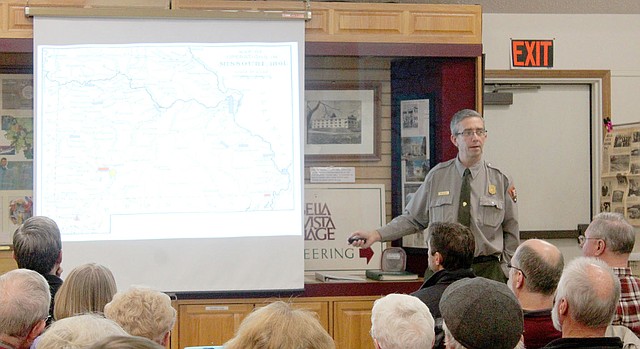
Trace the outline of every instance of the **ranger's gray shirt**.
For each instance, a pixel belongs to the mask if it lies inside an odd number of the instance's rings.
[[[471,219],[470,228],[475,238],[475,256],[498,256],[504,265],[509,262],[519,243],[519,232],[517,204],[509,194],[510,181],[507,176],[498,169],[482,160],[470,168],[471,174]],[[426,229],[430,222],[457,222],[460,192],[465,166],[456,158],[436,165],[427,175],[425,180],[407,205],[402,215],[395,218],[385,226],[378,229],[383,241],[390,241]]]

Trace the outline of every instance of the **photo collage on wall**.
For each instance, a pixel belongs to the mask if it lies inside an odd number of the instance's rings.
[[[0,203],[2,215],[0,217],[0,244],[11,243],[11,234],[24,220],[32,216],[33,164],[33,79],[31,74],[0,74]]]
[[[430,167],[429,121],[430,115],[430,103],[429,99],[418,99],[414,100],[405,100],[400,102],[401,120],[401,137],[402,181],[402,208],[406,206],[425,179]],[[419,247],[426,248],[424,232],[403,237],[403,247]]]
[[[606,134],[603,149],[603,159],[601,181],[600,212],[615,212],[623,214],[630,223],[635,226],[640,226],[640,126],[631,128],[615,128]]]

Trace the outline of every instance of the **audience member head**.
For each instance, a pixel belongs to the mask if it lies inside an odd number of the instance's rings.
[[[44,330],[49,313],[50,297],[49,285],[42,275],[32,270],[22,269],[16,269],[8,272],[0,276],[0,341],[7,343],[18,349],[29,348],[34,339]]]
[[[482,118],[482,115],[477,112],[477,111],[469,109],[464,109],[455,113],[452,118],[450,122],[450,130],[452,135],[455,135],[457,132],[462,131],[457,129],[458,123],[465,119],[472,117]]]
[[[617,213],[603,212],[595,216],[585,232],[584,241],[582,245],[583,255],[589,257],[597,257],[602,259],[611,265],[609,258],[614,258],[623,256],[625,265],[629,255],[632,251],[635,243],[635,232],[633,226],[626,221],[622,214]]]
[[[59,320],[68,317],[86,313],[102,313],[106,304],[111,301],[114,295],[117,291],[116,284],[114,277],[110,270],[106,267],[95,263],[88,263],[77,267],[72,270],[55,296],[54,313],[54,319]]]
[[[161,292],[147,288],[137,287],[132,287],[128,291],[116,293],[112,301],[104,307],[104,312],[106,317],[113,320],[119,324],[131,335],[144,337],[166,346],[170,338],[170,333],[176,321],[176,311],[171,304],[171,300],[169,296]]]
[[[428,255],[429,268],[435,272],[444,269],[448,270],[465,269],[470,268],[473,261],[475,246],[475,238],[469,229],[463,225],[458,223],[451,223],[437,222],[429,225],[428,232]]]
[[[307,310],[294,308],[289,304],[281,301],[277,301],[263,307],[256,309],[242,321],[234,338],[224,344],[224,349],[260,349],[267,348],[290,349],[335,349],[335,344],[327,332],[321,325],[315,314]]]
[[[375,301],[373,306],[371,318],[372,325],[370,332],[377,349],[419,349],[432,348],[435,339],[434,326],[434,320],[428,307],[419,299],[410,295],[400,294],[390,294]]]
[[[19,268],[24,268],[36,271],[43,275],[52,274],[56,274],[56,271],[62,260],[62,245],[60,231],[55,221],[47,217],[41,216],[35,216],[27,219],[17,229],[13,235],[14,257]]]
[[[136,336],[127,336],[117,335],[115,336],[111,336],[104,338],[91,346],[89,349],[163,349],[164,347],[157,343],[147,338]]]
[[[605,263],[599,259],[587,257],[579,257],[570,262],[560,278],[555,297],[552,314],[555,329],[563,332],[563,337],[570,332],[575,333],[580,332],[585,333],[584,337],[603,336],[606,328],[611,322],[616,310],[620,295],[620,284],[618,279],[613,273],[611,268]]]
[[[518,301],[505,284],[480,277],[462,279],[451,284],[444,292],[440,302],[440,308],[443,318],[445,337],[445,342],[448,348],[457,346],[472,349],[492,348],[499,349],[512,349],[517,346],[521,339],[523,332],[523,313]]]
[[[103,338],[114,335],[128,335],[118,324],[111,320],[105,318],[101,315],[95,314],[83,314],[69,317],[53,322],[37,341],[36,345],[36,349],[86,349]]]
[[[509,288],[518,296],[523,292],[530,294],[538,294],[546,297],[553,297],[555,291],[564,267],[564,259],[562,254],[558,248],[552,244],[543,240],[535,239],[529,239],[520,244],[516,250],[510,262],[511,267],[508,284]],[[548,305],[547,310],[551,307],[552,298],[551,298]]]

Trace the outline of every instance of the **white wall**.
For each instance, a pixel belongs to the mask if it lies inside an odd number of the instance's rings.
[[[577,69],[610,70],[612,78],[612,120],[614,124],[636,122],[640,121],[640,99],[638,95],[640,91],[640,15],[580,15],[558,14],[483,14],[483,45],[486,56],[486,70],[510,70],[510,39],[555,39],[554,48],[554,69],[564,70]]]
[[[611,86],[612,120],[614,124],[640,122],[640,37],[640,15],[595,15],[543,14],[500,14],[492,13],[483,15],[483,50],[486,55],[485,66],[487,70],[510,70],[510,39],[555,39],[554,48],[554,69],[563,70],[611,70]],[[567,262],[581,253],[574,239],[558,239],[550,241],[561,249]],[[636,243],[635,251],[640,250],[640,244]]]

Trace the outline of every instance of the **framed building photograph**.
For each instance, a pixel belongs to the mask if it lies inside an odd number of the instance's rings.
[[[305,160],[310,161],[380,161],[379,147],[379,136],[380,84],[371,82],[358,82],[348,83],[323,83],[307,84],[305,94]]]

